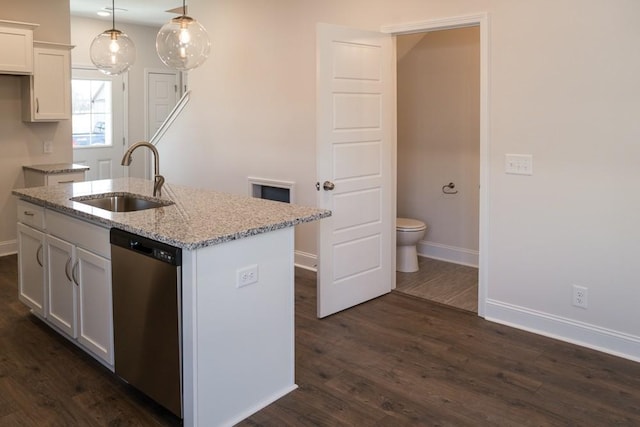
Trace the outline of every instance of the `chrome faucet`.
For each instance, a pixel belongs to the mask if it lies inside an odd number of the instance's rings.
[[[150,149],[154,156],[154,179],[153,196],[156,197],[156,196],[161,197],[161,188],[165,181],[164,177],[159,174],[159,155],[157,150],[154,145],[150,143],[145,141],[141,141],[136,143],[130,147],[125,153],[120,164],[124,166],[128,166],[131,164],[133,151],[139,147],[144,146]]]

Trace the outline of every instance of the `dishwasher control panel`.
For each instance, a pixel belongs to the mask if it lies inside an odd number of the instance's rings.
[[[118,246],[135,252],[142,255],[173,265],[177,266],[181,265],[181,249],[162,242],[157,241],[122,230],[112,228],[110,231],[110,241],[112,245]]]
[[[167,251],[162,249],[154,248],[153,250],[153,254],[154,258],[167,262],[171,264],[175,264],[175,260],[176,258],[174,254],[170,251]]]

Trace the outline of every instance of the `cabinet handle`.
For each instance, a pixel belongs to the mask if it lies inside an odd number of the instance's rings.
[[[79,261],[76,261],[76,262],[73,267],[72,272],[72,279],[73,283],[77,286],[79,286],[79,282],[77,278],[77,270],[79,265]]]
[[[41,260],[41,253],[42,255],[43,246],[44,245],[40,244],[36,252],[36,259],[38,264],[42,267],[43,267],[43,264]]]
[[[36,113],[39,113],[39,100],[40,99],[36,98]]]
[[[68,280],[72,282],[73,280],[70,274],[69,269],[72,259],[73,258],[69,257],[65,265],[65,274]]]
[[[27,216],[31,216],[29,217],[35,216],[35,213],[30,211],[24,211],[24,215]]]
[[[72,183],[76,181],[72,180],[68,180],[66,181],[59,181],[56,183],[61,184]]]

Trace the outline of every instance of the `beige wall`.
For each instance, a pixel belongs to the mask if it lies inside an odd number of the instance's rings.
[[[50,123],[22,123],[21,110],[21,81],[24,77],[0,75],[0,255],[16,251],[16,200],[11,194],[11,190],[25,185],[22,170],[22,165],[49,163],[67,162],[71,160],[71,124],[69,120]],[[69,6],[67,0],[49,0],[45,2],[36,0],[24,0],[17,2],[3,2],[0,14],[0,19],[41,24],[34,32],[34,40],[70,44],[69,18]],[[44,155],[42,146],[43,141],[53,141],[53,153]]]
[[[634,17],[640,16],[640,3],[636,0],[549,0],[527,1],[501,0],[324,0],[275,0],[263,3],[250,0],[190,0],[190,12],[208,28],[213,41],[211,58],[201,67],[191,72],[192,101],[172,134],[176,148],[163,147],[167,180],[246,194],[248,174],[296,181],[298,202],[315,205],[315,41],[317,21],[375,30],[383,26],[485,12],[489,15],[489,119],[487,252],[487,316],[493,319],[640,359],[640,323],[635,321],[640,293],[640,264],[635,261],[640,240],[636,219],[640,206],[640,193],[634,186],[640,179],[640,120],[640,58],[637,54],[640,36]],[[527,177],[504,174],[504,155],[510,153],[534,155],[534,176]],[[571,285],[575,283],[589,287],[589,308],[585,310],[571,306]],[[298,233],[296,248],[315,253],[316,235],[310,230]]]
[[[478,26],[450,30],[399,36],[397,40],[398,61],[397,65],[398,157],[397,205],[398,216],[420,219],[428,224],[428,231],[419,247],[420,253],[456,262],[477,263],[477,258],[468,254],[478,251],[480,137],[479,121],[480,47]],[[452,181],[458,194],[443,195],[442,187]]]

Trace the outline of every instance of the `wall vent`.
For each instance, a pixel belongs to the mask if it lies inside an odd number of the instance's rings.
[[[270,200],[288,203],[294,203],[294,189],[295,183],[290,181],[285,181],[262,178],[254,177],[248,177],[249,187],[249,195],[253,197]]]

